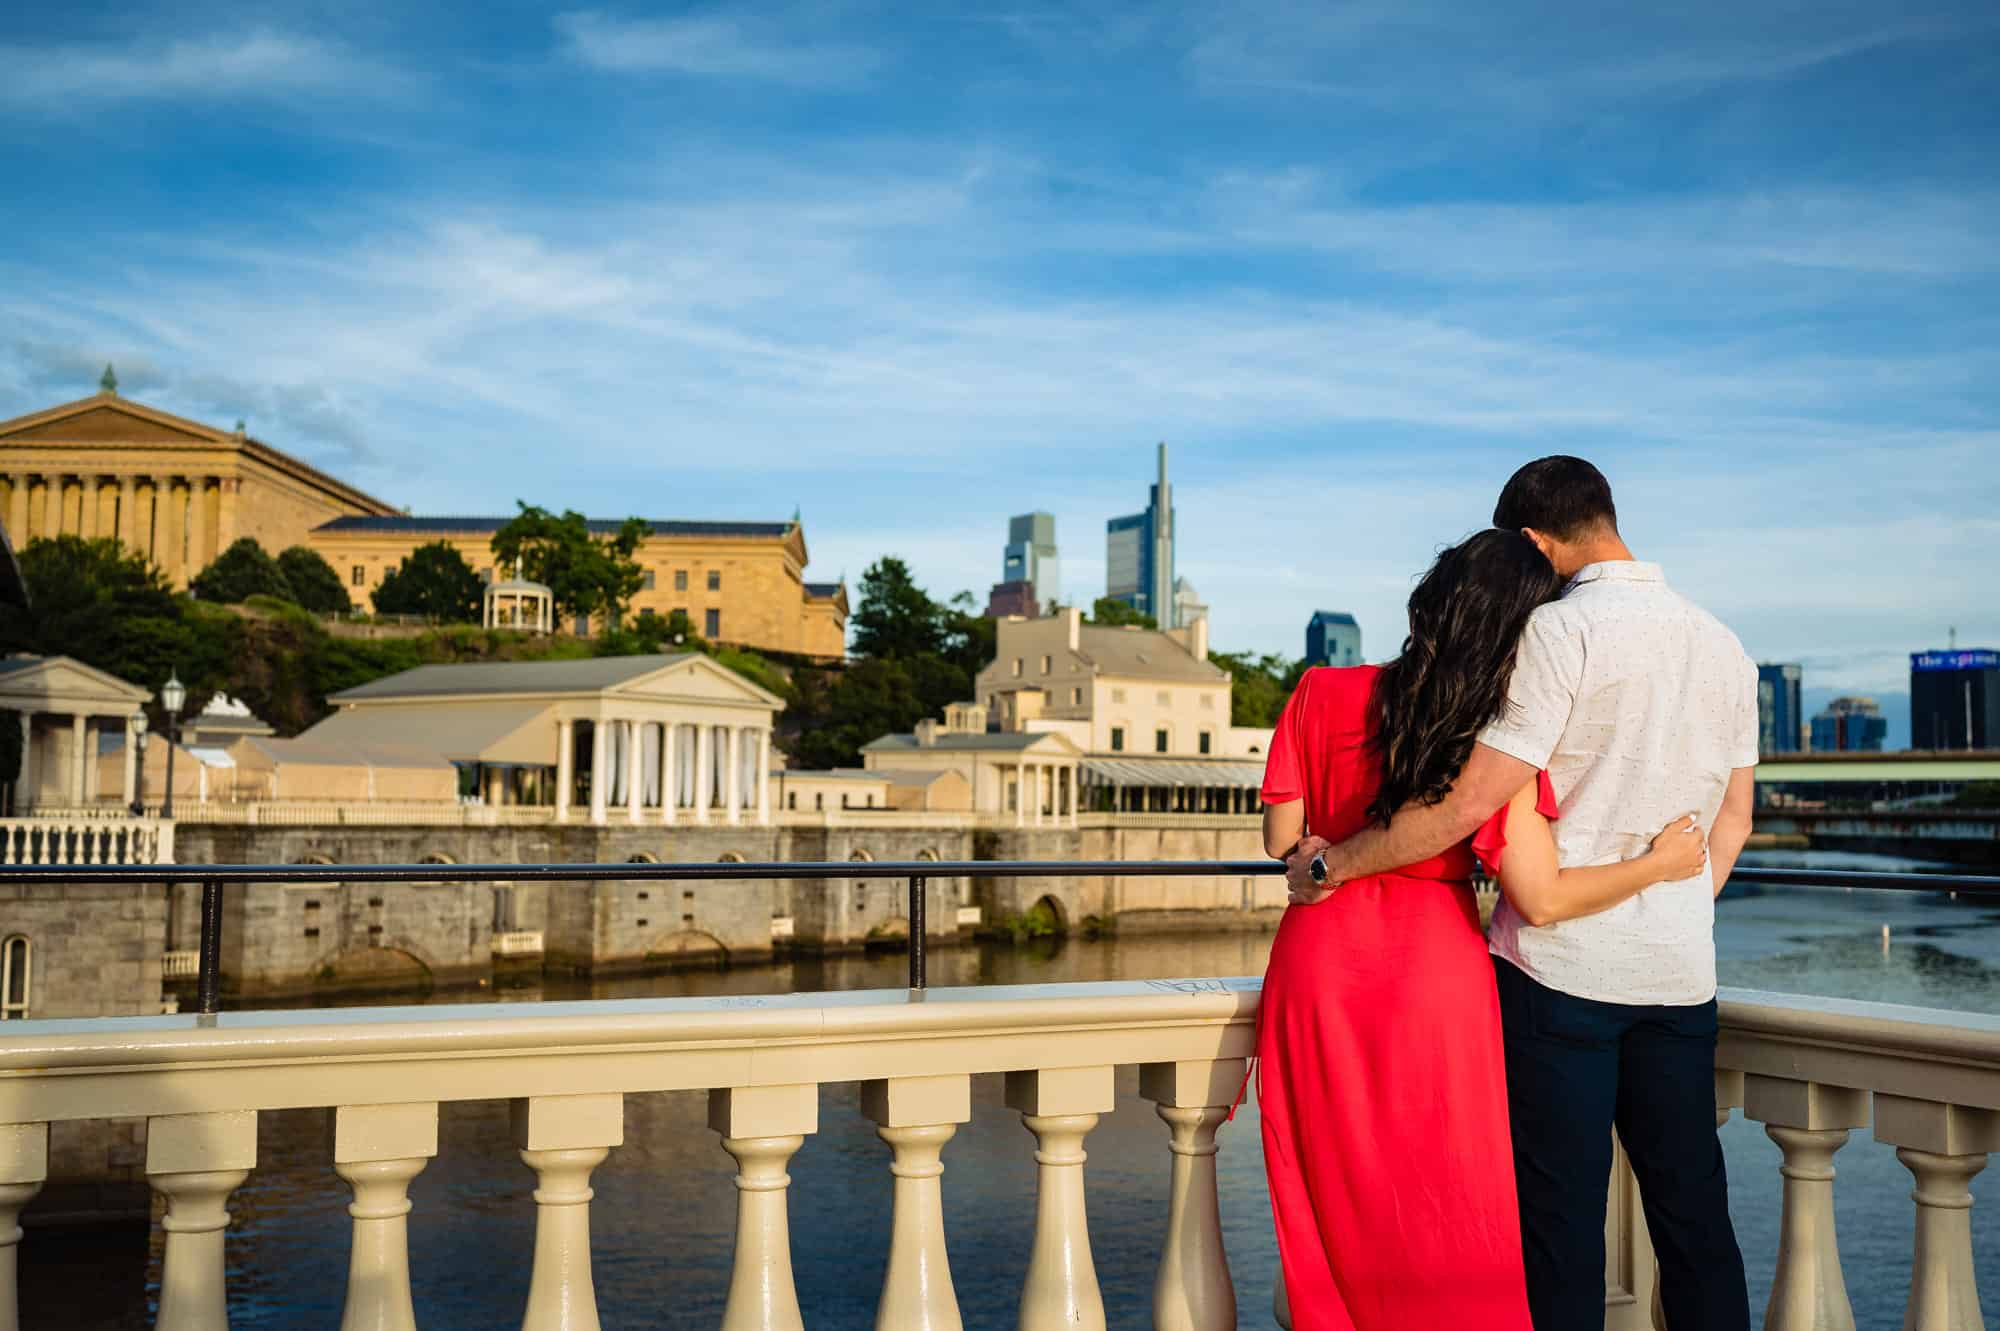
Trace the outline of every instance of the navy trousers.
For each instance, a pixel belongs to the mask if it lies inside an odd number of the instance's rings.
[[[1529,1302],[1536,1331],[1602,1331],[1604,1324],[1605,1219],[1614,1126],[1632,1164],[1659,1264],[1664,1313],[1670,1331],[1749,1331],[1745,1271],[1727,1207],[1726,1173],[1714,1117],[1713,1072],[1717,1027],[1715,1001],[1690,1007],[1621,1005],[1578,998],[1541,985],[1504,960],[1494,959],[1505,1041],[1511,1125]]]

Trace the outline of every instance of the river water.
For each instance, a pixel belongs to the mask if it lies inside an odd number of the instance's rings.
[[[1932,894],[1731,887],[1718,908],[1720,982],[1732,986],[2000,1014],[2000,907]],[[717,1326],[728,1279],[733,1227],[732,1163],[705,1124],[705,1096],[692,1093],[627,1097],[626,1141],[594,1176],[593,1261],[605,1328]],[[411,1255],[418,1323],[427,1331],[467,1331],[519,1324],[533,1239],[532,1178],[510,1148],[504,1103],[443,1105],[439,1155],[412,1185]],[[239,1329],[337,1326],[347,1259],[346,1189],[330,1172],[326,1112],[263,1114],[258,1169],[235,1196],[229,1253],[232,1324]],[[808,1327],[870,1327],[887,1253],[890,1185],[887,1151],[858,1110],[855,1086],[823,1087],[820,1129],[791,1162],[794,1265]],[[1033,1140],[1001,1102],[999,1079],[974,1079],[974,1117],[946,1148],[945,1202],[954,1278],[968,1328],[1012,1328],[1035,1212]],[[1169,1167],[1165,1128],[1138,1095],[1135,1070],[1121,1071],[1118,1106],[1087,1139],[1090,1233],[1111,1326],[1150,1327],[1149,1296],[1165,1222]],[[1261,974],[1270,937],[1216,935],[936,950],[931,961],[935,986]],[[1908,1171],[1863,1129],[1838,1156],[1837,1219],[1847,1283],[1859,1327],[1899,1326],[1908,1282],[1913,1220]],[[23,1251],[24,1326],[109,1331],[141,1324],[158,1278],[158,1233],[112,1251],[31,1238]],[[1254,1100],[1221,1133],[1221,1214],[1244,1327],[1267,1326],[1275,1261]],[[900,987],[904,958],[876,955],[508,992],[502,998],[655,996]],[[1779,1153],[1759,1127],[1736,1116],[1722,1131],[1755,1311],[1767,1298],[1778,1237]],[[1976,1264],[1988,1306],[2000,1304],[2000,1168],[1973,1181]],[[1833,868],[1920,868],[1905,860],[1806,852],[1752,855],[1745,862]]]

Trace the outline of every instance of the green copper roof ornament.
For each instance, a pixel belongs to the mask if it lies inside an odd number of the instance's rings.
[[[109,395],[117,395],[118,382],[112,365],[108,361],[100,380],[100,392]]]

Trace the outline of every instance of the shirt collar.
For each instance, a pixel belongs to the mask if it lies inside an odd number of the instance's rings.
[[[1657,563],[1632,560],[1612,560],[1588,564],[1575,573],[1567,586],[1570,590],[1590,582],[1606,581],[1644,582],[1665,584],[1663,571]]]

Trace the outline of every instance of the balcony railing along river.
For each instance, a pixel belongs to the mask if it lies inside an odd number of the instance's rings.
[[[1215,1143],[1252,1053],[1259,984],[1255,977],[925,990],[924,879],[1069,874],[1116,876],[1275,872],[1269,863],[924,863],[920,864],[367,866],[112,866],[92,870],[8,869],[0,874],[47,884],[120,878],[203,881],[202,1014],[12,1024],[0,1040],[0,1331],[14,1331],[18,1216],[46,1176],[48,1124],[65,1120],[146,1117],[148,1179],[166,1201],[158,1325],[171,1331],[226,1328],[224,1245],[228,1198],[255,1166],[259,1111],[330,1107],[332,1169],[354,1192],[344,1328],[414,1328],[406,1232],[409,1184],[437,1151],[440,1102],[508,1100],[514,1143],[539,1184],[526,1330],[598,1328],[590,1264],[590,1174],[623,1139],[623,1097],[678,1090],[707,1091],[710,1125],[738,1164],[735,1262],[722,1324],[728,1330],[803,1326],[790,1257],[786,1164],[818,1126],[819,1086],[854,1081],[888,1151],[894,1222],[876,1326],[898,1331],[960,1327],[942,1221],[942,1149],[970,1114],[971,1077],[996,1073],[1037,1146],[1038,1198],[1019,1324],[1031,1330],[1105,1325],[1085,1220],[1084,1139],[1112,1105],[1115,1069],[1133,1064],[1166,1129],[1169,1217],[1153,1295],[1156,1327],[1208,1331],[1237,1324],[1216,1196]],[[230,881],[582,879],[602,877],[891,877],[911,880],[911,986],[907,991],[216,1014],[215,957],[221,895]],[[1871,1125],[1914,1176],[1914,1253],[1906,1329],[1964,1331],[1980,1322],[1968,1183],[2000,1146],[2000,1017],[1727,991],[1716,1071],[1717,1123],[1740,1106],[1781,1148],[1783,1216],[1767,1329],[1852,1328],[1833,1225],[1833,1158],[1853,1129]],[[1607,1217],[1607,1328],[1659,1327],[1654,1270],[1633,1180],[1619,1168]],[[2000,878],[1744,870],[1744,881],[2000,893]]]

